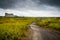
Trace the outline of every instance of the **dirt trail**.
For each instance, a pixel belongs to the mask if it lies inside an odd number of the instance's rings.
[[[49,30],[42,28],[40,28],[34,24],[31,24],[30,27],[32,31],[32,35],[31,40],[60,40],[60,33],[59,33]]]
[[[31,28],[33,33],[32,36],[32,40],[42,40],[41,35],[39,31],[40,31],[38,26],[31,24],[33,25],[30,25]]]

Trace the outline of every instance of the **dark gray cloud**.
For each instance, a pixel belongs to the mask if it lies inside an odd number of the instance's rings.
[[[31,7],[35,7],[35,4],[39,3],[38,2],[38,0],[33,1],[35,0],[0,0],[0,8],[6,9],[9,8],[20,7],[20,8],[24,7],[28,7],[26,8]],[[34,2],[35,2],[35,3],[34,4]]]
[[[40,0],[40,3],[49,5],[53,6],[60,7],[60,0]]]
[[[27,8],[34,9],[32,8],[39,9],[39,6],[41,9],[41,5],[48,5],[52,6],[56,7],[54,6],[60,7],[60,0],[0,0],[0,8],[5,8],[3,9],[11,8],[15,8],[13,7],[18,8],[18,7],[23,8]]]
[[[0,8],[8,8],[12,7],[15,2],[15,0],[0,0]]]

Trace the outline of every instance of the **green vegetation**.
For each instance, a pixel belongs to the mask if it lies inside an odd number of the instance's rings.
[[[5,18],[1,17],[0,20],[0,40],[26,40],[26,33],[28,29],[30,24],[35,21],[36,21],[36,18],[26,18],[22,17],[20,18],[14,17],[16,18],[11,18],[3,17]]]
[[[57,30],[60,31],[60,18],[46,18],[42,20],[39,21],[41,22],[38,22],[38,24],[40,27],[44,27]]]

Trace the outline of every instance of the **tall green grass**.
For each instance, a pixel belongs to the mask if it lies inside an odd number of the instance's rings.
[[[0,18],[0,40],[26,40],[26,33],[28,29],[30,24],[35,21],[35,18]]]

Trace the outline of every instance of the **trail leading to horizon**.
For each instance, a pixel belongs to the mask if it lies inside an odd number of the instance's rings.
[[[32,40],[42,40],[41,35],[39,31],[39,28],[35,25],[31,24],[30,26],[33,32],[32,36]]]
[[[49,30],[42,28],[40,28],[33,23],[33,24],[30,25],[31,30],[33,31],[32,36],[32,38],[30,39],[35,40],[60,40],[60,33]]]

